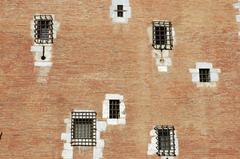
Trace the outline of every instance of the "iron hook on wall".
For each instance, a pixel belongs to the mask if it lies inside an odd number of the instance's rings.
[[[45,60],[46,59],[45,54],[45,46],[43,46],[43,55],[41,57],[42,60]]]

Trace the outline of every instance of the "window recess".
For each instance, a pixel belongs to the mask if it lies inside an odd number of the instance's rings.
[[[199,70],[199,76],[200,82],[210,82],[210,69],[206,68],[202,68],[200,69]]]
[[[95,146],[96,144],[96,112],[86,112],[82,111],[84,112],[72,112],[71,125],[71,145],[74,146]]]
[[[123,10],[123,5],[117,5],[117,10],[115,10],[117,13],[117,17],[123,17],[123,15],[126,10]]]
[[[37,44],[52,44],[53,42],[53,19],[51,15],[35,15],[34,18],[34,42]]]
[[[173,46],[172,26],[172,23],[168,21],[153,21],[152,24],[152,36],[153,34],[152,41],[152,45],[154,49],[162,51],[165,50],[172,50]]]
[[[158,126],[157,125],[154,129],[157,136],[156,135],[157,141],[157,153],[155,153],[159,156],[176,156],[176,152],[175,137],[175,131],[174,126],[162,125]]]
[[[109,100],[109,118],[112,119],[116,119],[120,118],[120,100]]]

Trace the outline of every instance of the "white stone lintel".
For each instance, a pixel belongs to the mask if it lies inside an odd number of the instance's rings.
[[[197,69],[202,68],[207,68],[212,69],[213,67],[211,63],[205,62],[196,62],[196,67]]]
[[[34,66],[41,67],[51,67],[52,66],[52,62],[46,61],[36,61],[35,63],[34,61]]]
[[[106,94],[105,97],[106,100],[117,99],[121,101],[123,101],[123,95],[117,94]]]

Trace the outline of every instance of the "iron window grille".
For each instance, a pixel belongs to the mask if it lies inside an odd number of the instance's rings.
[[[205,69],[199,69],[199,74],[200,82],[210,82],[210,69],[203,68]]]
[[[152,24],[153,37],[152,40],[152,45],[154,49],[163,51],[164,50],[172,50],[173,46],[172,28],[172,23],[168,21],[153,21]]]
[[[53,19],[51,15],[35,15],[34,18],[34,42],[38,44],[52,44],[53,42]]]
[[[117,13],[117,17],[123,17],[123,15],[126,10],[123,9],[123,5],[117,5],[117,10],[115,10]]]
[[[74,146],[96,146],[96,112],[72,112],[71,123],[71,145]]]
[[[120,100],[109,100],[109,118],[112,119],[116,119],[120,118]]]
[[[176,156],[175,135],[174,126],[162,125],[158,126],[157,125],[154,129],[156,134],[157,134],[157,155],[160,156]]]

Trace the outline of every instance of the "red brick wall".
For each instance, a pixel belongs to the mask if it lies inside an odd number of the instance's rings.
[[[49,1],[23,0],[1,0],[0,5],[0,51],[1,55],[0,70],[0,130],[3,134],[0,144],[0,158],[9,159],[60,159],[63,143],[60,139],[61,133],[65,131],[64,118],[68,117],[72,109],[77,108],[97,110],[99,120],[105,93],[116,93],[123,94],[125,99],[127,118],[127,126],[108,126],[107,131],[101,135],[105,139],[104,158],[109,159],[138,159],[155,158],[147,156],[147,145],[150,141],[149,131],[157,124],[173,124],[177,130],[179,139],[180,153],[178,159],[238,159],[240,154],[239,149],[239,115],[239,43],[237,35],[238,30],[235,18],[237,12],[232,6],[234,0],[220,0],[216,1],[202,0],[189,1],[185,0],[172,1],[160,0],[130,1],[132,9],[132,17],[127,24],[112,24],[109,13],[110,0],[106,1],[53,0]],[[53,66],[50,71],[48,85],[42,85],[36,82],[36,70],[33,66],[34,58],[30,49],[32,42],[30,23],[32,16],[37,13],[54,14],[60,25],[60,29],[54,42],[53,49]],[[158,73],[152,56],[147,31],[153,19],[165,19],[171,21],[176,32],[176,45],[171,53],[173,64],[170,68],[168,73]],[[187,69],[194,68],[197,61],[204,61],[212,63],[215,68],[220,68],[222,72],[216,88],[197,88],[191,81],[191,75]],[[91,158],[91,154],[81,154],[77,148],[73,155],[86,159]]]

